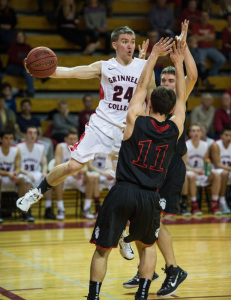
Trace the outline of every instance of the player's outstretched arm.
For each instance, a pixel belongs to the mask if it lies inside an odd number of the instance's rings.
[[[193,57],[192,56],[190,51],[186,43],[187,36],[188,30],[189,21],[187,20],[183,20],[185,21],[181,23],[181,33],[179,37],[177,36],[176,35],[176,39],[180,39],[181,43],[181,45],[183,48],[185,44],[186,46],[186,48],[184,54],[184,60],[187,74],[185,78],[186,84],[186,97],[188,98],[190,94],[193,89],[196,82],[198,78],[198,73],[196,65]]]
[[[173,117],[170,119],[174,122],[175,122],[179,130],[179,137],[180,137],[183,131],[183,126],[185,118],[186,102],[187,101],[186,94],[186,85],[184,75],[183,65],[184,55],[185,46],[181,46],[180,40],[178,40],[177,43],[177,48],[174,42],[172,54],[171,52],[170,57],[175,66],[176,82],[176,93],[177,99]]]
[[[100,80],[101,74],[101,62],[99,61],[96,62],[89,65],[81,66],[77,66],[72,68],[66,67],[57,67],[55,72],[49,77],[54,78],[69,78],[86,79],[99,78]],[[29,70],[27,68],[27,61],[25,58],[24,63],[26,70],[29,74]]]

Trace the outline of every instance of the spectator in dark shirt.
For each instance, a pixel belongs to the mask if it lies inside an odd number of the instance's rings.
[[[90,117],[95,111],[93,108],[93,99],[91,95],[89,94],[85,94],[82,100],[83,101],[84,109],[84,110],[79,113],[79,136],[80,136],[84,133],[85,129],[85,125],[88,121],[89,122]]]
[[[191,36],[192,32],[193,25],[200,22],[200,12],[197,8],[197,1],[195,0],[190,0],[188,3],[187,9],[186,7],[181,13],[179,19],[179,23],[181,24],[185,19],[189,20],[189,23],[188,32]]]
[[[1,84],[0,91],[1,92],[5,95],[6,99],[6,100],[5,104],[6,102],[7,107],[14,111],[15,115],[17,113],[17,109],[16,105],[15,98],[12,93],[12,88],[11,84],[7,83],[9,82],[5,82]]]
[[[0,132],[4,130],[4,129],[15,129],[16,119],[15,113],[10,109],[7,107],[5,103],[6,99],[3,93],[0,93]],[[13,128],[12,127],[13,125]]]
[[[231,97],[229,93],[226,92],[222,94],[221,101],[221,108],[216,111],[214,118],[214,125],[215,131],[218,136],[215,138],[218,138],[221,132],[224,127],[230,127],[231,125]]]
[[[110,46],[111,44],[110,39],[111,41],[110,33],[107,28],[106,15],[106,10],[104,5],[100,4],[98,0],[87,0],[87,4],[84,8],[83,11],[84,21],[85,19],[86,32],[90,37],[90,43],[89,45],[84,52],[84,54],[90,54],[94,52],[97,48],[99,45],[99,37],[102,37],[101,36],[105,38],[105,54],[109,54],[110,52]]]
[[[57,11],[57,15],[58,33],[66,39],[72,42],[77,45],[81,46],[81,49],[83,50],[87,47],[87,42],[84,33],[80,30],[77,27],[80,21],[79,20],[77,11],[76,6],[74,0],[62,0],[59,6]]]
[[[222,51],[225,56],[229,59],[230,67],[231,65],[231,13],[230,13],[226,15],[226,19],[228,24],[227,23],[227,27],[224,28],[222,32]]]
[[[69,113],[69,106],[67,102],[63,100],[61,100],[58,105],[58,113],[54,114],[53,119],[52,126],[52,130],[51,134],[54,139],[59,143],[64,141],[64,138],[69,130],[77,130],[78,124],[78,117]]]
[[[27,95],[31,97],[34,95],[34,89],[33,78],[30,74],[26,72],[26,70],[24,66],[24,59],[25,59],[27,55],[32,49],[30,45],[26,44],[26,36],[24,32],[22,31],[18,31],[16,35],[16,39],[14,44],[11,45],[8,51],[8,61],[5,73],[14,76],[19,76],[25,78],[27,87]]]
[[[47,158],[48,162],[52,159],[54,158],[54,153],[53,144],[50,138],[44,137],[43,134],[40,120],[32,115],[31,113],[32,109],[32,105],[30,100],[29,99],[25,99],[20,102],[21,113],[17,115],[17,123],[18,127],[17,129],[17,133],[20,137],[24,139],[26,136],[26,131],[29,126],[33,126],[37,127],[38,131],[38,141],[42,143],[44,145]]]
[[[201,14],[201,21],[199,24],[195,24],[193,27],[192,32],[193,36],[197,39],[200,52],[200,54],[202,61],[206,61],[207,58],[210,58],[213,62],[213,64],[208,73],[208,75],[213,76],[219,75],[218,74],[221,67],[222,67],[226,60],[224,55],[214,47],[213,42],[215,41],[216,37],[216,33],[215,28],[213,25],[209,24],[209,15],[207,11],[202,11]],[[203,71],[205,71],[205,67],[203,65],[202,67]]]
[[[174,37],[173,29],[174,23],[174,15],[172,9],[167,5],[166,4],[166,0],[156,0],[156,5],[151,8],[149,15],[149,20],[151,29],[154,30],[158,31],[159,35],[159,37],[165,37],[169,36],[170,37]]]
[[[17,20],[15,12],[13,8],[9,7],[9,5],[8,0],[0,0],[0,44],[4,46],[5,46],[6,50],[9,47],[13,40],[14,33],[14,29],[17,23]]]

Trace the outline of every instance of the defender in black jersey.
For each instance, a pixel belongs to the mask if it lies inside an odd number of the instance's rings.
[[[186,127],[184,122],[184,130],[177,144],[176,152],[172,159],[168,169],[167,175],[162,186],[159,191],[160,197],[164,201],[166,201],[166,206],[163,212],[165,214],[176,215],[179,209],[179,203],[181,195],[182,187],[184,183],[186,171],[185,162],[181,159],[187,150],[185,142],[185,137]],[[165,260],[166,264],[165,271],[166,277],[161,287],[157,292],[157,295],[162,296],[167,296],[173,294],[176,290],[181,282],[183,282],[187,276],[187,272],[183,270],[177,265],[173,249],[172,240],[171,236],[169,232],[162,222],[161,223],[158,242],[158,246]],[[186,90],[186,99],[187,99],[193,88],[197,79],[197,70],[195,62],[188,48],[185,49],[184,56],[184,61],[187,74],[185,78]],[[175,68],[171,66],[164,68],[161,74],[161,86],[165,86],[170,88],[175,91],[176,89],[176,83]],[[180,37],[175,37],[183,43],[186,43],[187,32],[189,23],[186,19],[182,25]],[[123,283],[123,287],[128,288],[138,287],[137,273],[133,278],[128,281]],[[175,280],[177,276],[176,284],[171,285]],[[140,251],[138,245],[137,246],[140,256]]]
[[[173,43],[173,52],[170,48],[170,40],[162,38],[154,47],[140,78],[135,92],[129,105],[123,142],[120,150],[116,176],[117,181],[115,185],[109,192],[105,199],[94,228],[91,240],[97,247],[92,259],[88,300],[99,300],[99,289],[106,273],[107,261],[111,248],[117,247],[120,236],[128,220],[130,221],[129,236],[125,238],[125,242],[137,240],[142,253],[139,269],[140,278],[139,287],[134,299],[147,299],[152,277],[155,270],[156,259],[155,242],[158,238],[160,222],[160,213],[163,208],[157,191],[164,180],[170,162],[175,152],[178,139],[182,133],[185,116],[185,107],[186,89],[183,70],[184,48],[179,41],[176,47]],[[170,53],[176,69],[177,85],[177,103],[175,94],[170,88],[160,87],[154,90],[151,95],[150,116],[144,117],[143,104],[146,97],[148,84],[152,75],[153,69],[158,57]],[[175,105],[174,115],[170,120],[165,119],[173,110]]]

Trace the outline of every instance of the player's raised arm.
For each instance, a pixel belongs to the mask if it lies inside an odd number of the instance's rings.
[[[151,79],[153,75],[153,70],[157,60],[159,56],[164,56],[170,53],[171,51],[172,43],[171,45],[172,39],[166,38],[165,39],[161,38],[161,40],[155,44],[143,70],[139,80],[137,86],[136,90],[129,104],[128,111],[128,113],[133,113],[134,115],[138,115],[143,114],[143,108],[142,106],[146,96],[148,87]]]
[[[186,98],[188,98],[192,90],[193,89],[198,77],[198,73],[196,65],[193,57],[192,56],[190,51],[186,43],[188,29],[189,21],[187,20],[183,20],[185,21],[181,23],[181,33],[179,37],[177,35],[176,38],[181,40],[181,45],[183,48],[185,44],[186,46],[186,48],[184,52],[184,61],[186,69],[186,74],[187,74],[185,78],[186,84]]]
[[[176,82],[176,93],[177,99],[173,117],[170,119],[175,122],[179,130],[179,137],[180,137],[183,131],[183,125],[185,120],[186,100],[187,102],[186,93],[186,86],[183,67],[184,54],[185,46],[181,45],[179,38],[177,41],[177,48],[174,42],[172,54],[171,52],[170,57],[175,66]]]

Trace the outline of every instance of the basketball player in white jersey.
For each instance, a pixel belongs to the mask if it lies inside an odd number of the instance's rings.
[[[45,153],[45,149],[44,145],[36,142],[38,135],[38,129],[34,126],[29,126],[26,131],[26,136],[25,141],[18,144],[17,146],[19,147],[21,155],[21,169],[20,173],[24,174],[27,185],[27,190],[38,185],[41,180],[46,176],[47,172],[47,161]],[[52,200],[51,202],[52,196],[51,191],[46,194],[46,202],[45,204],[46,208],[45,217],[49,214],[49,218],[54,219],[54,217],[51,212]],[[27,192],[30,194],[32,191]],[[41,166],[41,171],[39,170]]]
[[[126,26],[115,29],[111,35],[112,45],[116,53],[116,57],[105,61],[99,61],[87,66],[79,66],[71,68],[63,67],[58,67],[51,77],[56,78],[70,78],[87,79],[98,78],[100,81],[100,103],[96,110],[96,114],[92,115],[88,123],[85,128],[85,132],[78,143],[71,147],[71,158],[68,162],[56,166],[39,185],[37,188],[33,189],[31,193],[26,195],[17,201],[17,205],[22,211],[27,211],[31,205],[39,200],[47,190],[63,182],[68,176],[72,175],[81,169],[85,163],[93,159],[95,154],[100,153],[110,154],[112,162],[114,162],[120,147],[125,126],[127,111],[130,100],[135,91],[140,76],[145,64],[145,60],[133,58],[135,47],[135,32]],[[154,72],[148,88],[149,95],[155,87]],[[168,43],[169,49],[171,40]],[[116,166],[113,166],[114,172]]]
[[[56,215],[56,219],[61,220],[65,218],[63,198],[63,191],[67,188],[73,188],[85,193],[84,209],[83,216],[88,219],[95,219],[95,215],[90,213],[90,209],[93,196],[96,188],[97,192],[99,189],[98,176],[93,175],[87,173],[87,165],[81,171],[66,178],[63,183],[60,184],[55,187],[56,197],[58,209],[58,214]],[[59,143],[56,148],[55,153],[55,166],[66,162],[70,160],[71,155],[69,147],[70,146],[77,143],[78,139],[78,135],[76,131],[70,130],[66,135],[63,143]]]
[[[221,178],[219,173],[211,169],[211,176],[206,176],[204,170],[205,166],[205,162],[209,157],[209,150],[207,142],[200,140],[201,136],[201,130],[199,125],[194,125],[194,124],[190,126],[189,133],[190,139],[186,142],[187,150],[187,156],[186,165],[187,175],[189,179],[189,189],[191,198],[192,206],[192,215],[203,215],[199,208],[197,202],[196,194],[197,188],[196,183],[198,180],[201,186],[207,186],[211,184],[212,197],[211,206],[211,212],[216,215],[221,214],[218,207],[218,201],[220,190],[220,186]]]
[[[11,146],[13,145],[14,137],[13,132],[9,131],[2,131],[0,137],[1,144],[0,149],[0,191],[18,191],[19,197],[23,195],[26,191],[25,183],[25,179],[19,175],[21,167],[20,149],[15,146]],[[0,223],[2,220],[0,217]],[[1,201],[1,194],[0,199]]]
[[[221,173],[221,188],[219,200],[219,205],[221,210],[223,214],[227,214],[231,213],[231,211],[227,204],[225,196],[226,195],[227,183],[231,181],[231,128],[229,127],[222,129],[220,137],[222,138],[218,140],[213,143],[211,147],[211,153],[212,161],[215,167],[217,172]]]

